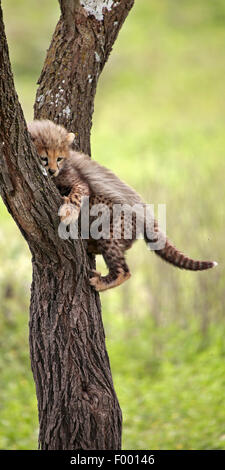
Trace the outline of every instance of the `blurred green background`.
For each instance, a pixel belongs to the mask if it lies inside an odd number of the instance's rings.
[[[225,0],[138,0],[126,21],[99,82],[96,100],[92,138],[93,157],[113,170],[141,193],[150,204],[167,203],[167,235],[182,251],[198,259],[210,259],[219,261],[218,268],[207,272],[193,273],[180,271],[164,263],[152,253],[147,251],[143,241],[137,242],[127,256],[133,277],[125,285],[102,295],[103,314],[108,346],[115,386],[123,412],[123,449],[225,449],[225,416],[224,395],[225,391],[224,252],[224,237],[225,165],[223,155],[225,144],[224,122],[225,32]],[[31,271],[30,254],[24,241],[1,201],[0,213],[0,449],[33,449],[37,447],[38,422],[35,390],[29,362],[28,333],[28,315]],[[59,12],[57,0],[3,0],[4,15],[17,91],[27,119],[32,119],[36,84]],[[98,267],[105,269],[101,259]]]

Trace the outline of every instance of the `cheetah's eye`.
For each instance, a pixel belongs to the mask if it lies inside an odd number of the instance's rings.
[[[61,162],[63,159],[63,157],[58,157],[57,160],[57,162]]]
[[[41,161],[44,166],[46,166],[48,163],[48,158],[45,156],[41,156],[40,159],[41,157]]]

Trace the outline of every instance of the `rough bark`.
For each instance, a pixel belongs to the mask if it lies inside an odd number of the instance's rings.
[[[124,0],[116,3],[110,10],[104,9],[104,16],[103,21],[99,21],[92,15],[88,15],[87,11],[80,6],[70,13],[70,35],[67,31],[67,25],[62,16],[57,24],[39,81],[39,86],[35,106],[35,117],[48,118],[64,125],[76,134],[75,148],[90,155],[90,134],[92,123],[92,116],[94,108],[94,99],[99,76],[108,58],[115,40],[126,17],[135,0]],[[73,18],[73,35],[71,27],[71,18]],[[65,5],[67,1],[61,0],[61,4]],[[104,3],[100,0],[99,3]]]
[[[39,438],[39,448],[47,449],[121,449],[121,412],[113,385],[102,323],[99,297],[88,284],[89,270],[95,261],[87,256],[84,244],[80,241],[64,241],[59,238],[57,230],[58,222],[57,210],[60,204],[60,196],[51,181],[44,177],[37,163],[37,157],[29,137],[21,108],[15,90],[9,60],[0,3],[0,136],[1,149],[0,162],[0,193],[7,207],[28,243],[32,254],[33,275],[30,310],[30,349],[32,369],[36,386],[40,427]],[[64,9],[65,1],[61,0],[62,14],[53,36],[40,79],[35,106],[35,117],[51,119],[64,125],[76,134],[75,147],[90,154],[90,134],[94,99],[98,77],[107,59],[120,27],[133,4],[133,0],[125,0],[110,10],[104,10],[104,20],[99,21],[80,6],[71,11],[69,22]]]

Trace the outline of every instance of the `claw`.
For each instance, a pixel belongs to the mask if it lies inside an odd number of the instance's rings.
[[[70,200],[68,196],[64,196],[62,197],[63,201],[63,204],[69,204],[70,202]]]

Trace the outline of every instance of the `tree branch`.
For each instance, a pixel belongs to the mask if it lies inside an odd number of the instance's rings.
[[[1,7],[0,5],[0,62],[1,66],[0,73],[0,144],[1,154],[0,177],[0,192],[6,205],[27,241],[41,244],[44,240],[44,249],[49,249],[49,255],[52,250],[52,241],[56,239],[55,230],[57,219],[54,215],[50,219],[46,212],[42,210],[46,203],[43,191],[43,186],[45,185],[47,197],[49,197],[52,213],[57,215],[57,209],[60,199],[53,185],[44,178],[38,165],[36,153],[29,136],[21,107],[14,87],[14,83],[9,59],[7,42],[6,40]],[[36,176],[33,178],[29,177],[32,174]]]
[[[67,34],[71,37],[73,35],[74,27],[74,22],[76,9],[78,9],[80,5],[80,0],[59,0],[60,7],[65,26],[67,30]]]
[[[35,118],[49,118],[63,125],[69,130],[73,131],[76,135],[75,148],[90,155],[90,135],[92,124],[92,116],[94,109],[94,101],[98,80],[122,25],[134,3],[134,0],[125,0],[113,3],[110,10],[102,7],[106,2],[100,0],[101,9],[95,10],[102,13],[94,15],[88,7],[90,1],[82,0],[82,8],[76,9],[74,18],[73,34],[69,36],[62,17],[57,24],[39,81],[39,87],[37,92],[35,108]],[[98,1],[90,3],[97,5]],[[66,5],[68,2],[64,2],[64,9]],[[102,16],[102,20],[97,19]]]

